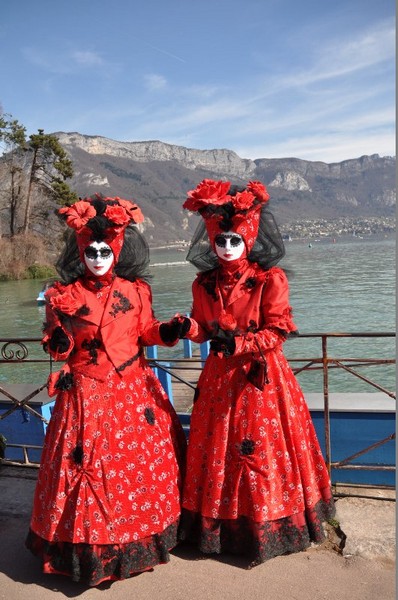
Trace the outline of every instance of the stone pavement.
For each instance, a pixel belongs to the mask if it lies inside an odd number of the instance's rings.
[[[344,548],[338,548],[342,540],[332,534],[325,543],[301,553],[275,558],[251,570],[244,569],[238,559],[232,557],[204,558],[188,544],[175,548],[169,564],[157,566],[154,570],[123,581],[103,584],[95,588],[88,588],[72,582],[67,578],[42,574],[39,561],[24,548],[24,541],[29,525],[30,512],[37,473],[36,469],[0,466],[0,600],[47,600],[64,597],[86,600],[131,600],[263,600],[395,600],[395,490],[340,487],[335,489],[337,502],[337,519],[346,537]]]

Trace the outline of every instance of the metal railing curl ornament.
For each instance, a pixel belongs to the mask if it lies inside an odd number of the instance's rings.
[[[9,341],[4,344],[1,348],[1,356],[4,360],[9,361],[16,360],[21,361],[25,360],[28,356],[29,352],[27,347],[21,341],[13,340],[14,341]],[[13,345],[19,348],[14,350],[12,347]]]

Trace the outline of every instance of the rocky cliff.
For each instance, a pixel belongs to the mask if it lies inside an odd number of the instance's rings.
[[[164,143],[160,141],[122,142],[98,136],[88,136],[77,133],[57,132],[57,137],[73,161],[75,174],[70,184],[81,197],[97,192],[134,199],[141,207],[146,218],[144,226],[147,239],[152,245],[168,243],[183,239],[189,240],[198,221],[197,217],[184,211],[182,207],[187,191],[193,188],[204,178],[225,179],[238,184],[257,179],[266,184],[271,196],[270,206],[282,228],[288,229],[288,225],[302,221],[375,218],[387,217],[392,219],[395,213],[395,158],[372,155],[330,164],[293,158],[268,159],[262,158],[251,160],[239,157],[235,152],[227,149],[198,150]],[[38,215],[44,215],[42,205]],[[48,220],[51,211],[47,209]]]
[[[76,133],[56,133],[62,146],[70,150],[73,155],[73,148],[78,148],[92,155],[104,155],[116,158],[122,158],[130,161],[144,163],[156,161],[167,162],[174,161],[183,167],[194,170],[199,169],[207,170],[222,177],[227,173],[234,173],[235,177],[246,178],[251,178],[257,168],[254,161],[240,158],[235,152],[223,149],[201,150],[196,150],[164,143],[159,141],[131,142],[121,142],[98,136],[86,136]]]

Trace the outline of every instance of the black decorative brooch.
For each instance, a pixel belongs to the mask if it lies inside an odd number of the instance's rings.
[[[118,298],[119,302],[112,303],[112,309],[109,314],[114,317],[120,312],[126,313],[128,311],[134,308],[134,307],[130,302],[128,298],[124,296],[120,291],[114,290],[113,295],[114,298]]]

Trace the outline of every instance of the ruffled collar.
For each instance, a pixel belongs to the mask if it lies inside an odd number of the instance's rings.
[[[239,279],[244,272],[249,268],[250,264],[247,258],[242,258],[237,260],[231,261],[227,261],[220,259],[219,260],[220,267],[219,272],[223,280],[235,279]]]
[[[116,276],[112,270],[101,276],[95,276],[87,269],[85,274],[81,280],[85,288],[98,294],[102,295],[103,293],[108,291],[114,280]]]
[[[225,261],[221,259],[219,260],[220,266],[218,273],[218,280],[219,288],[224,300],[228,298],[230,294],[242,277],[250,267],[249,261],[245,258],[233,261]]]

